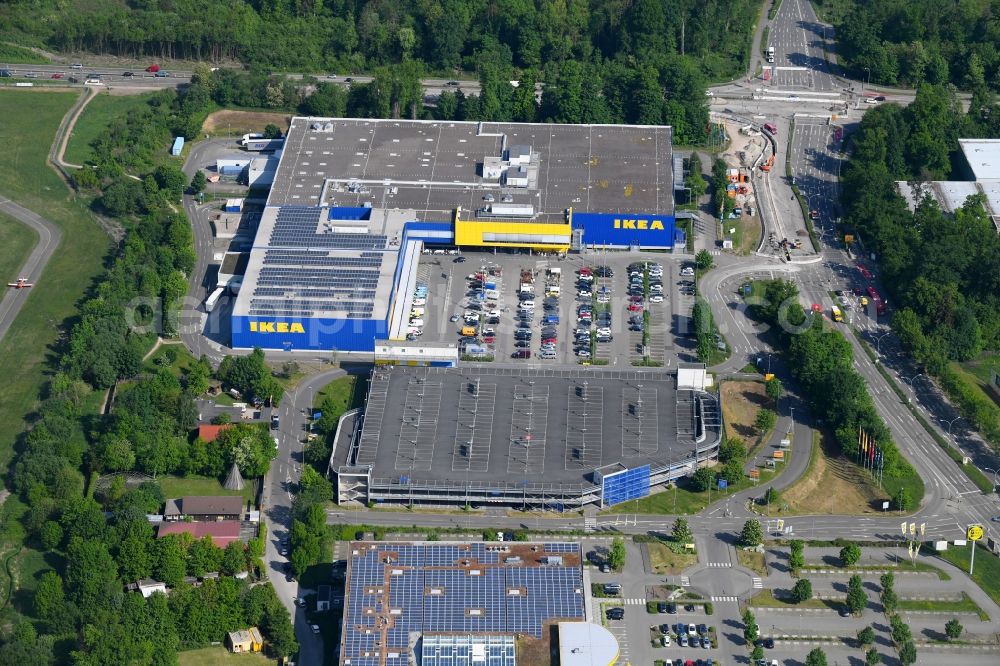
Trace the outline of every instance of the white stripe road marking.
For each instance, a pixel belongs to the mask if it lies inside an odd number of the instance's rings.
[[[752,580],[753,588],[756,589],[761,589],[763,588],[762,579],[758,577],[753,577]]]
[[[706,564],[706,566],[711,567],[732,567],[732,564],[729,562],[711,562]]]

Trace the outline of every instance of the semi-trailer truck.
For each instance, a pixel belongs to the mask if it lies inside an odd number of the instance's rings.
[[[218,287],[206,298],[205,307],[206,312],[212,312],[218,303],[222,294],[224,293],[225,289],[224,287]]]

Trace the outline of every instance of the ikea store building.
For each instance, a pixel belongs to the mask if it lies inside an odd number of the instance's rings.
[[[232,314],[232,347],[295,350],[373,351],[377,340],[403,339],[421,252],[425,245],[498,248],[528,248],[543,252],[583,251],[598,248],[668,250],[687,241],[675,226],[673,194],[680,174],[671,151],[670,126],[575,125],[310,118],[293,118]]]

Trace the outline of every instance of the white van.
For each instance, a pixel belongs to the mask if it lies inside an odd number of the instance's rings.
[[[500,295],[498,290],[486,290],[484,293],[486,299],[488,300],[495,301],[499,300]]]
[[[421,328],[424,326],[424,321],[420,318],[411,318],[409,322],[410,327]]]

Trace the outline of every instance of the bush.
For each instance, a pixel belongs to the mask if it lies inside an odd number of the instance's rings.
[[[792,588],[792,596],[796,603],[801,603],[807,601],[812,598],[813,593],[811,583],[808,579],[799,579]]]

